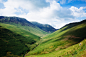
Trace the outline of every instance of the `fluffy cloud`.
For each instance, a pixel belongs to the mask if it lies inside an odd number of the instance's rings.
[[[30,20],[31,21],[35,21],[45,24],[47,23],[55,27],[55,28],[59,28],[63,26],[63,25],[69,23],[66,21],[72,20],[73,22],[74,17],[75,16],[71,15],[71,13],[70,9],[62,8],[59,3],[55,2],[57,1],[51,1],[53,2],[49,1],[47,2],[50,2],[50,5],[49,7],[42,8],[38,11],[35,11],[31,12],[33,11],[29,12],[26,16],[25,14],[26,19]],[[19,16],[22,17],[24,17],[24,15]],[[59,24],[60,24],[60,25],[59,26]]]
[[[21,8],[29,11],[28,12],[33,10],[34,11],[34,10],[39,10],[39,8],[43,8],[43,7],[46,7],[49,6],[49,3],[44,0],[38,0],[37,2],[36,0],[9,0],[6,2],[3,3],[5,7],[5,9],[0,9],[1,15],[4,15],[4,14],[7,15],[6,13],[8,13],[8,16],[10,13],[13,14],[16,12]],[[2,0],[0,0],[1,2]],[[9,12],[9,13],[8,12]]]
[[[73,6],[69,9],[72,11],[72,15],[76,16],[77,17],[86,17],[86,13],[85,13],[84,9],[86,9],[86,7],[82,7],[78,8]]]
[[[78,8],[72,6],[71,8],[63,8],[60,4],[59,2],[58,4],[56,0],[8,0],[8,1],[3,3],[5,8],[4,9],[0,9],[0,15],[10,16],[14,16],[21,17],[25,18],[30,21],[36,21],[40,23],[47,24],[49,24],[56,28],[60,28],[65,24],[69,23],[70,21],[73,22],[78,20],[74,18],[77,16],[77,17],[81,15],[81,11],[82,13],[83,11],[83,15],[81,16],[85,16],[86,14],[83,10],[83,8],[82,7],[78,9]],[[66,0],[64,1],[62,0],[61,2],[62,4],[65,3]],[[76,15],[76,14],[80,14],[80,15]]]

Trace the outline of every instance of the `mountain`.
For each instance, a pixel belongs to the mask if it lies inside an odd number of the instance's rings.
[[[47,35],[47,36],[42,38],[42,40],[40,40],[40,44],[34,49],[26,54],[25,57],[86,57],[86,19],[80,22],[72,23],[66,25],[60,29],[49,35]]]
[[[0,23],[0,57],[4,56],[9,57],[14,57],[23,56],[28,50],[29,52],[32,47],[30,46],[35,43],[39,40],[40,40],[40,37],[35,35],[20,28],[17,28],[17,27],[13,25]]]
[[[23,18],[16,17],[12,17],[0,16],[0,57],[4,56],[9,57],[19,57],[19,56],[23,57],[26,52],[27,54],[27,51],[29,51],[33,49],[38,45],[40,44],[38,44],[39,40],[41,40],[40,36],[41,37],[42,37],[48,34],[50,34],[42,30],[36,26],[34,25],[30,22]]]
[[[0,22],[2,23],[14,25],[18,27],[28,31],[31,32],[31,33],[36,35],[42,37],[48,34],[50,34],[46,32],[34,25],[30,22],[23,18],[16,17],[12,17],[0,16]]]
[[[62,28],[64,27],[66,27],[64,30],[68,29],[69,28],[76,26],[75,26],[83,23],[86,22],[86,19],[80,22],[73,22],[73,23],[66,24],[65,26],[63,26]],[[66,26],[67,26],[67,27]]]
[[[37,26],[41,24],[39,22],[37,25],[33,24],[25,19],[24,18],[14,17],[10,17],[0,16],[0,57],[4,57],[2,56],[7,57],[86,57],[86,19],[80,22],[70,23],[64,26],[58,30],[57,31],[53,32],[52,28],[51,29],[51,30],[48,30],[48,26],[50,27],[52,26],[48,25],[41,25],[42,27]],[[42,28],[46,28],[46,31],[42,30]],[[54,33],[50,34],[48,33],[50,32],[48,31],[50,31]]]
[[[0,16],[0,22],[4,23],[8,22],[6,23],[12,23],[21,24],[23,26],[27,26],[36,27],[34,25],[25,19],[24,18],[14,17],[10,17]]]
[[[37,22],[30,22],[33,24],[38,27],[44,31],[48,32],[49,33],[55,32],[57,29],[56,29],[51,26],[47,24],[41,24]]]

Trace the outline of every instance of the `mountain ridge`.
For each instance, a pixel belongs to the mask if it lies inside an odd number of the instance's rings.
[[[52,32],[50,33],[57,31],[55,30],[59,30],[54,28],[48,24],[41,24],[37,22],[30,22],[35,25],[41,29],[49,33]]]
[[[64,25],[62,28],[68,26],[68,27],[63,30],[65,30],[72,27],[80,24],[86,22],[86,19],[85,19],[80,22],[75,22]],[[61,29],[61,28],[60,27],[60,29]]]
[[[30,22],[25,19],[26,18],[14,17],[5,17],[7,16],[3,17],[5,16],[0,16],[0,20],[1,18],[0,22],[4,23],[7,22],[12,22],[18,24],[19,22],[22,26],[26,25],[24,26],[35,26]]]
[[[48,33],[51,33],[57,30],[58,29],[56,29],[51,26],[47,24],[41,24],[37,22],[32,22],[28,21],[24,18],[16,17],[12,17],[0,16],[0,22],[5,23],[9,23],[7,22],[12,23],[21,24],[23,26],[29,26],[34,28],[37,27],[44,31]]]
[[[50,34],[46,32],[34,25],[30,22],[25,19],[25,18],[16,17],[12,17],[0,16],[0,22],[2,23],[14,25],[21,28],[26,30],[32,33],[33,34],[37,35],[38,36],[42,37],[48,34]]]

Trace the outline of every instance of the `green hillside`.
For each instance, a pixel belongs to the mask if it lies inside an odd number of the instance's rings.
[[[0,23],[0,57],[2,56],[6,56],[10,57],[11,55],[11,57],[16,56],[14,57],[18,56],[22,56],[21,55],[23,56],[27,51],[29,51],[35,47],[32,47],[32,43],[33,44],[40,40],[40,37],[33,34],[21,28],[16,27],[18,26],[8,24]],[[36,45],[35,44],[35,46],[36,46]]]
[[[71,23],[65,26],[57,31],[56,31],[53,33],[43,38],[40,42],[39,46],[38,46],[33,50],[29,52],[24,56],[27,57],[73,57],[86,56],[86,20],[81,21],[83,22],[78,22],[76,25],[76,23],[72,25],[71,24]]]
[[[51,26],[47,24],[41,24],[37,22],[30,22],[35,25],[44,31],[49,32],[47,33],[52,33],[56,31],[58,29],[56,29]]]
[[[15,17],[10,17],[0,16],[0,22],[2,23],[14,25],[27,31],[32,33],[33,34],[34,34],[41,37],[46,36],[48,34],[50,34],[46,32],[34,25],[30,22],[23,18]]]

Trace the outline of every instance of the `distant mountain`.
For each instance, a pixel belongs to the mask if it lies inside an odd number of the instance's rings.
[[[12,23],[21,24],[23,26],[28,26],[35,27],[32,23],[28,21],[24,18],[14,17],[10,17],[0,16],[0,22],[4,23],[8,22],[6,23]]]
[[[57,29],[56,29],[51,26],[47,24],[41,24],[37,22],[30,22],[33,24],[38,27],[44,31],[48,32],[49,33],[55,32]]]
[[[16,17],[12,17],[0,16],[0,22],[2,23],[14,25],[18,27],[28,31],[36,35],[41,37],[46,35],[50,33],[48,33],[46,32],[41,29],[30,22],[23,18]]]

